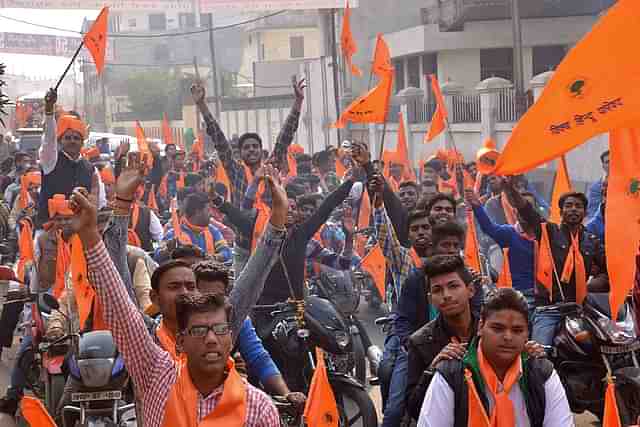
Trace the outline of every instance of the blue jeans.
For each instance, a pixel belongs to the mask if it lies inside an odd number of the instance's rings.
[[[22,340],[20,347],[16,356],[16,360],[11,372],[11,381],[6,393],[7,397],[19,399],[23,396],[23,392],[26,385],[26,379],[25,374],[19,365],[19,362],[23,353],[31,346],[32,340],[31,335],[25,335]],[[27,357],[33,358],[33,352],[26,356]],[[28,367],[30,364],[31,360],[29,360]]]
[[[382,427],[396,427],[400,425],[405,411],[405,404],[408,368],[408,360],[407,353],[401,344],[400,338],[395,335],[389,335],[386,340],[384,351],[380,369],[391,369],[391,375],[388,384],[381,384],[381,391],[383,398],[383,418]],[[392,368],[389,364],[393,364]]]
[[[535,289],[528,289],[526,290],[520,291],[526,299],[528,307],[529,319],[528,318],[530,328],[533,328],[533,324],[535,317],[535,311],[536,307],[535,302]]]
[[[555,335],[556,328],[558,324],[564,317],[557,311],[551,310],[540,311],[540,309],[536,309],[533,322],[531,339],[542,345],[548,346],[552,346]]]

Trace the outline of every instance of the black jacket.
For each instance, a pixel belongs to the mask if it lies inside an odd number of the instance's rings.
[[[450,343],[454,334],[448,326],[442,315],[437,315],[439,316],[419,329],[409,337],[407,344],[408,356],[408,374],[406,394],[407,398],[407,402],[406,407],[411,417],[417,420],[419,416],[423,401],[431,380],[433,374],[425,372],[442,349]],[[472,317],[473,327],[472,325],[471,337],[475,337],[477,333],[477,319]]]

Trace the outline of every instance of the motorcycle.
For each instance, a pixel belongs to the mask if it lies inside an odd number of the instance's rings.
[[[96,427],[100,426],[125,427],[136,427],[135,404],[125,402],[133,402],[133,394],[130,387],[129,377],[125,369],[123,357],[118,353],[110,331],[94,331],[81,334],[68,333],[47,345],[47,349],[64,342],[71,341],[69,347],[71,352],[65,363],[71,382],[70,404],[63,406],[62,417],[64,427]],[[59,303],[55,298],[44,293],[41,298],[46,306],[53,310],[59,310]],[[47,407],[51,414],[55,414],[55,408],[53,412]]]
[[[615,382],[616,397],[621,418],[624,425],[634,424],[640,412],[640,365],[637,358],[640,353],[640,340],[635,329],[635,321],[633,311],[628,300],[621,308],[615,320],[612,319],[608,293],[589,293],[582,306],[574,303],[563,303],[544,308],[564,316],[557,329],[553,348],[548,349],[555,368],[564,386],[573,413],[581,413],[587,410],[602,419],[604,412],[604,401],[607,375],[611,374]]]
[[[367,384],[366,362],[369,361],[371,375],[375,377],[383,353],[378,346],[373,344],[366,330],[356,315],[360,301],[362,290],[369,286],[372,280],[369,274],[358,270],[354,271],[342,271],[333,269],[326,266],[321,266],[319,276],[309,284],[311,293],[325,299],[329,300],[344,318],[350,335],[353,351],[347,355],[342,372],[355,372],[355,378],[362,384]]]
[[[365,427],[377,427],[377,415],[375,407],[364,386],[339,366],[339,360],[343,360],[354,348],[347,323],[343,317],[328,300],[312,295],[305,299],[303,317],[299,320],[298,315],[300,307],[294,302],[288,302],[254,307],[254,317],[263,319],[262,326],[258,326],[258,333],[281,371],[287,383],[292,390],[308,392],[315,367],[315,347],[318,346],[324,350],[328,378],[335,396],[340,417],[339,426],[359,425]],[[255,321],[256,326],[262,323]],[[265,324],[264,319],[270,319]]]

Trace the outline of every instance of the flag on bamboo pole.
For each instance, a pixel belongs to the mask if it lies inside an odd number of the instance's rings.
[[[610,282],[610,301],[611,313],[615,316],[635,282],[636,272],[636,258],[640,241],[640,174],[637,167],[640,162],[640,129],[622,129],[610,133],[610,167],[605,212],[605,247],[607,266]]]
[[[446,122],[448,115],[444,101],[438,81],[435,75],[432,74],[428,77],[430,78],[432,90],[436,101],[436,109],[432,117],[430,127],[425,139],[425,143],[431,141],[446,129]]]
[[[389,72],[376,87],[372,89],[364,95],[354,100],[340,116],[338,120],[332,127],[344,128],[347,122],[358,123],[384,123],[387,115],[393,82],[393,73]]]
[[[109,12],[109,8],[105,6],[103,8],[89,31],[84,35],[83,40],[85,45],[91,54],[94,60],[96,66],[97,74],[100,75],[104,69],[105,57],[107,45],[108,16]]]
[[[640,39],[640,8],[636,0],[620,0],[594,25],[589,33],[575,46],[570,50],[559,66],[538,100],[517,123],[498,161],[495,173],[502,175],[511,175],[525,172],[551,160],[584,143],[593,137],[604,132],[636,125],[640,120],[640,86],[633,83],[640,74],[640,55],[629,54],[628,41]]]
[[[309,389],[308,397],[306,401],[303,416],[308,427],[337,427],[339,423],[339,416],[334,393],[328,379],[322,348],[316,346],[316,366]]]
[[[389,73],[393,73],[394,69],[391,61],[391,57],[389,48],[381,33],[377,34],[377,38],[372,68],[372,73],[382,79]]]
[[[361,260],[361,267],[371,275],[383,301],[387,300],[386,299],[385,285],[386,279],[386,262],[382,250],[379,245],[375,245],[366,256]]]
[[[345,58],[345,60],[352,74],[358,77],[362,77],[363,73],[357,66],[352,63],[352,57],[357,52],[358,48],[351,31],[350,20],[351,12],[348,0],[344,11],[341,38],[341,44],[342,52]]]
[[[565,193],[572,191],[572,187],[566,163],[566,159],[564,155],[558,159],[557,170],[552,194],[551,205],[551,210],[549,220],[552,222],[560,224],[561,220],[559,201],[560,197]]]

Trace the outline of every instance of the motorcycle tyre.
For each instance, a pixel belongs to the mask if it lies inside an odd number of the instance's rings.
[[[345,396],[357,405],[361,414],[361,423],[363,427],[378,427],[377,413],[373,402],[367,392],[363,389],[354,385],[346,383],[333,383],[333,390],[336,397],[336,402],[338,402],[338,410],[340,418],[340,427],[345,426],[344,422],[346,418],[344,412],[341,395]]]
[[[57,413],[58,406],[61,399],[63,395],[66,382],[65,376],[61,374],[51,375],[45,383],[45,405],[49,413],[53,415]]]
[[[363,385],[367,386],[367,359],[366,354],[362,340],[361,335],[352,336],[353,340],[353,351],[352,356],[354,357],[355,375],[355,379]]]

